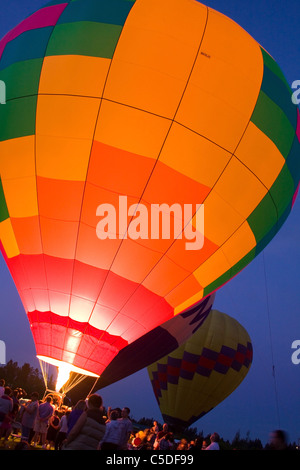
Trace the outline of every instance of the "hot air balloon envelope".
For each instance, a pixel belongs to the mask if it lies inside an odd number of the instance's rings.
[[[292,92],[275,60],[246,32],[232,20],[194,0],[56,0],[50,2],[11,30],[0,42],[0,80],[6,83],[6,105],[0,105],[0,237],[3,254],[21,297],[30,324],[38,355],[51,362],[72,365],[75,370],[99,375],[122,349],[157,327],[196,304],[228,281],[252,260],[274,236],[290,212],[299,182],[300,119],[298,110],[291,100]]]
[[[148,366],[162,357],[176,349],[187,340],[199,329],[210,313],[215,299],[215,293],[205,299],[194,306],[177,315],[163,324],[157,327],[121,350],[104,371],[97,382],[97,388],[100,389],[124,378]]]
[[[178,348],[147,368],[155,395],[165,422],[180,430],[187,428],[214,408],[235,390],[246,376],[251,366],[253,355],[251,339],[245,329],[234,319],[227,315],[216,310],[212,310],[206,320],[190,339]]]

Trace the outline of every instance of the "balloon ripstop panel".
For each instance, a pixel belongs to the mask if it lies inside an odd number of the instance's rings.
[[[0,237],[6,261],[18,288],[36,340],[38,354],[67,362],[99,376],[119,350],[200,301],[227,282],[254,258],[275,235],[290,212],[299,183],[299,113],[291,101],[291,91],[278,65],[243,29],[221,14],[195,1],[163,0],[112,1],[79,0],[72,2],[51,2],[18,25],[0,41],[0,79],[8,83],[7,104],[0,107],[0,203]],[[97,206],[110,203],[114,208],[125,195],[129,206],[139,204],[149,212],[153,204],[204,204],[204,245],[199,251],[186,250],[185,239],[124,238],[124,228],[117,226],[114,238],[100,240],[97,236]],[[56,326],[62,334],[59,347],[55,345],[53,331]],[[135,221],[131,215],[126,222],[131,228]],[[196,229],[194,216],[188,224]]]

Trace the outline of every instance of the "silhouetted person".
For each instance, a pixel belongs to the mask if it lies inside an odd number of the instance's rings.
[[[282,430],[275,430],[270,433],[270,446],[271,450],[286,450],[287,448],[287,438],[286,433]]]

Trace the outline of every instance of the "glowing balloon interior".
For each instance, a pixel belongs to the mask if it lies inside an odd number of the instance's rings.
[[[150,331],[198,302],[227,282],[253,259],[275,235],[290,212],[299,183],[300,121],[298,109],[291,101],[291,90],[276,62],[252,37],[233,21],[212,9],[192,0],[55,0],[25,19],[0,41],[0,79],[7,84],[6,104],[0,106],[0,229],[1,249],[24,305],[39,356],[71,365],[88,373],[99,375],[122,349]],[[97,236],[97,207],[103,203],[117,207],[120,196],[127,196],[128,204],[159,205],[204,205],[204,244],[200,250],[187,251],[184,237],[166,239],[126,238],[123,232],[101,241]],[[133,214],[124,222],[130,226],[137,221]],[[195,212],[188,223],[195,229]]]

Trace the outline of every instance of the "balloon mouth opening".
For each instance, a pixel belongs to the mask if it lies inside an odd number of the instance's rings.
[[[99,375],[84,369],[75,366],[66,362],[44,356],[36,355],[39,360],[51,365],[57,367],[58,371],[57,376],[55,388],[56,392],[59,392],[60,390],[64,390],[64,386],[70,381],[71,372],[72,373],[78,374],[84,377],[88,376],[98,378]]]

